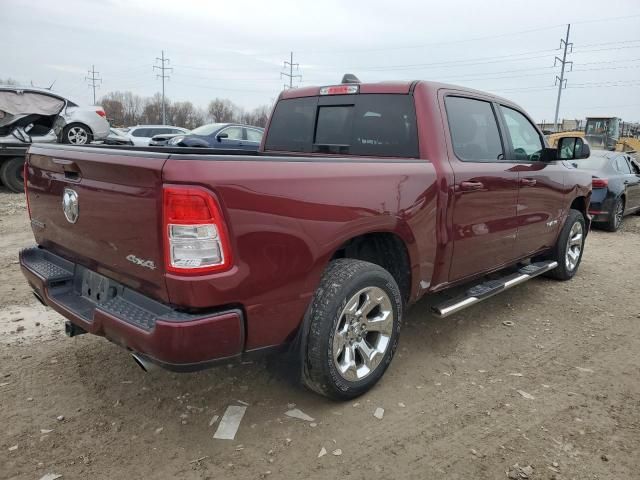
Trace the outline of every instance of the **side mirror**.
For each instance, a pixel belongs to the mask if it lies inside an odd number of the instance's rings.
[[[228,138],[228,134],[226,133],[221,133],[216,136],[216,137],[219,142],[222,140],[220,139],[224,139]]]
[[[580,137],[563,137],[558,140],[557,153],[557,160],[568,160],[589,158],[590,154],[590,145],[586,140]]]

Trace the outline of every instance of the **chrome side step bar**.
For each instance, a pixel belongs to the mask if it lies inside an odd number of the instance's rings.
[[[442,318],[449,316],[515,286],[525,282],[531,279],[557,267],[558,263],[555,261],[545,261],[541,262],[532,263],[521,268],[516,272],[497,280],[490,280],[472,287],[461,296],[432,307],[432,311],[437,317]]]

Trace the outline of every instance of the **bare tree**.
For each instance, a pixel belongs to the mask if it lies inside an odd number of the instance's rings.
[[[191,102],[187,101],[183,102],[176,102],[171,105],[167,112],[167,117],[172,125],[179,126],[189,129],[195,128],[203,124],[205,115],[201,110],[196,108]]]
[[[248,111],[244,111],[228,99],[216,98],[210,102],[206,111],[197,107],[191,101],[173,102],[165,98],[166,110],[166,117],[169,124],[191,129],[198,127],[207,121],[220,122],[239,122],[262,127],[266,125],[270,109],[270,106],[262,106]],[[142,97],[127,91],[117,91],[108,93],[99,101],[103,107],[111,124],[115,126],[130,126],[138,124],[160,124],[162,120],[162,101],[161,94],[157,93],[151,97]]]
[[[154,96],[145,99],[141,117],[141,123],[148,124],[162,124],[162,95],[157,92]],[[171,109],[171,103],[169,99],[165,98],[165,105],[167,109]]]
[[[269,116],[270,111],[270,107],[266,105],[258,107],[248,112],[243,112],[241,119],[242,123],[261,127],[265,127]]]
[[[237,117],[237,112],[239,112],[239,108],[228,99],[224,99],[216,98],[209,103],[208,108],[208,113],[210,117],[214,122],[223,123],[236,121]]]
[[[135,95],[130,92],[123,92],[118,91],[111,92],[102,97],[100,103],[104,108],[108,118],[113,125],[122,126],[129,126],[139,123],[142,112],[143,99],[139,96]]]

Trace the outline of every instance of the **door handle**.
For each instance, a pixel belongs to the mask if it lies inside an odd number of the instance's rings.
[[[521,178],[520,181],[520,185],[523,186],[535,186],[537,182],[536,179],[530,178]]]
[[[482,182],[476,181],[462,181],[460,184],[460,189],[463,191],[476,191],[484,189],[484,185]]]

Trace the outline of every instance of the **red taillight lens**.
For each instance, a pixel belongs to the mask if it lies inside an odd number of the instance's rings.
[[[96,111],[96,112],[99,116],[104,117],[106,117],[106,114],[104,110],[100,109],[99,109],[97,110]]]
[[[218,203],[210,193],[201,189],[190,187],[165,187],[163,195],[163,233],[165,241],[165,256],[166,270],[174,273],[190,275],[216,272],[227,270],[231,264],[231,254],[226,227]]]
[[[604,188],[608,187],[608,179],[602,178],[592,178],[592,188]]]

